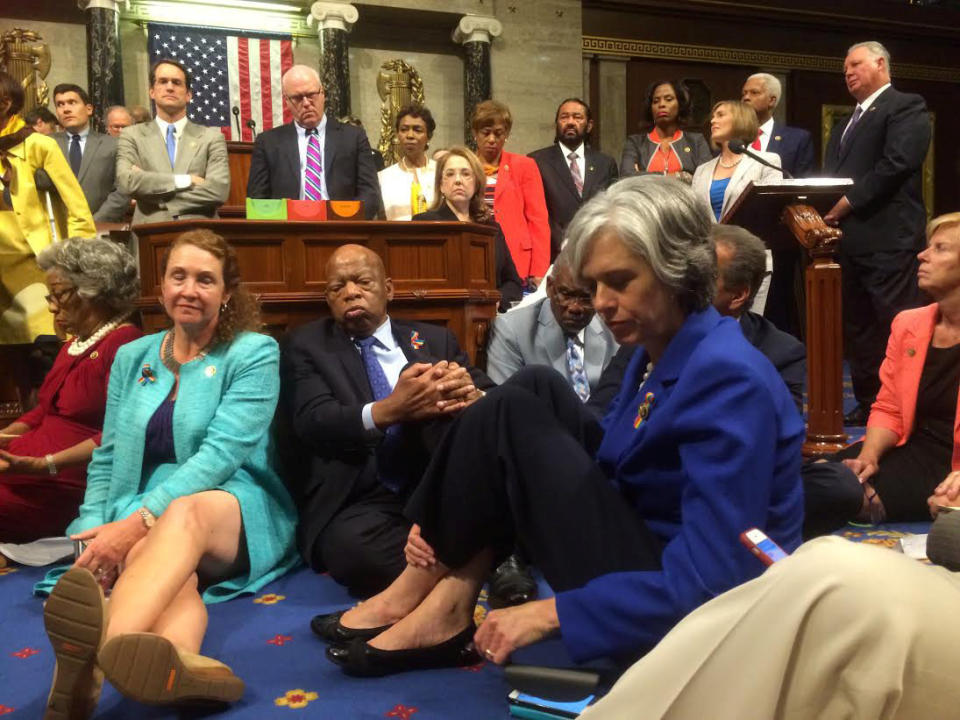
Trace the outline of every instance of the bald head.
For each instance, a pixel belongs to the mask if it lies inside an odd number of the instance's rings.
[[[307,129],[315,128],[321,121],[325,108],[325,99],[321,80],[315,69],[305,65],[294,65],[282,76],[282,88],[285,101],[295,120],[298,124]]]
[[[340,247],[331,255],[326,265],[326,298],[333,318],[350,337],[366,337],[374,333],[387,317],[387,304],[393,297],[392,281],[387,277],[383,263],[379,255],[364,246],[349,244]]]

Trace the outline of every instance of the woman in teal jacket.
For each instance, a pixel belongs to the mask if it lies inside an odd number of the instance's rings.
[[[279,392],[278,347],[274,339],[254,332],[259,326],[257,303],[241,286],[235,253],[222,238],[204,229],[181,234],[162,261],[162,305],[173,321],[173,329],[128,344],[117,354],[111,374],[102,444],[90,461],[85,499],[67,532],[87,545],[73,566],[60,578],[45,607],[45,623],[58,660],[48,707],[49,717],[81,717],[96,704],[100,681],[97,665],[117,689],[136,700],[155,704],[199,700],[236,701],[245,687],[226,665],[198,655],[208,621],[204,602],[219,602],[259,588],[294,567],[295,507],[270,464],[269,428]],[[113,588],[107,616],[101,588]]]

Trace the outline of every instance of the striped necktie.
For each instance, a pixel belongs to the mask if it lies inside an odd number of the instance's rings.
[[[322,184],[323,170],[322,156],[317,129],[313,128],[306,131],[308,136],[306,155],[306,164],[304,176],[304,198],[308,200],[323,200]]]

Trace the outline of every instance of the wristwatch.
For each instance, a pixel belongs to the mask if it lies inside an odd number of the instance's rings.
[[[144,525],[147,530],[151,529],[154,525],[156,521],[156,518],[150,511],[143,507],[142,507],[137,511]]]
[[[47,467],[48,473],[52,476],[56,476],[58,471],[57,467],[52,454],[48,454],[44,457]]]

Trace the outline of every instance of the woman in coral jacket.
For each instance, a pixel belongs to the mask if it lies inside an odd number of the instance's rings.
[[[471,123],[474,136],[487,179],[485,198],[503,232],[517,271],[529,289],[535,289],[546,272],[550,262],[550,231],[542,181],[535,161],[525,156],[504,151],[503,148],[512,128],[512,116],[506,105],[489,99],[476,107]]]
[[[842,519],[900,522],[925,520],[942,506],[960,506],[960,418],[958,400],[960,393],[960,212],[934,218],[927,226],[928,245],[919,255],[918,286],[936,301],[928,306],[902,311],[893,321],[884,362],[880,370],[881,387],[869,417],[865,439],[832,456],[837,462],[808,465],[804,470],[808,527],[818,514],[846,512]],[[826,485],[831,494],[827,499],[817,495]],[[834,505],[824,507],[822,503],[832,499]]]

